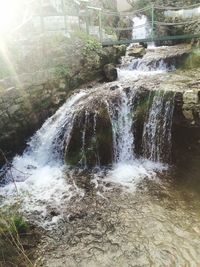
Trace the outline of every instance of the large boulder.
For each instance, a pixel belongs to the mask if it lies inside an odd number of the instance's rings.
[[[116,80],[117,78],[117,70],[115,65],[113,64],[106,64],[103,69],[104,70],[104,74],[106,78],[107,81],[111,82]]]
[[[127,55],[130,56],[137,58],[142,58],[146,53],[146,48],[145,50],[144,46],[140,45],[136,46],[134,46],[130,47],[127,51]]]
[[[75,118],[70,141],[68,146],[65,152],[65,159],[67,163],[72,166],[89,167],[93,167],[99,165],[104,166],[112,163],[112,128],[108,112],[106,107],[102,105],[95,111],[91,104],[91,109],[84,109],[79,112]]]

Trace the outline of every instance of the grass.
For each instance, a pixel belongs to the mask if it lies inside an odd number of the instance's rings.
[[[11,215],[1,215],[0,218],[0,267],[18,266],[22,267],[27,266],[25,267],[30,267],[37,266],[30,260],[29,256],[26,251],[23,244],[23,240],[29,232],[29,226],[28,224],[21,215],[18,214],[10,216]]]

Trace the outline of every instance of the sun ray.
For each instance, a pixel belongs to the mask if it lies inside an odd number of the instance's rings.
[[[10,74],[9,76],[12,76],[13,80],[14,78],[15,83],[18,88],[21,88],[22,86],[17,73],[15,68],[13,64],[11,59],[10,58],[10,54],[5,43],[0,40],[0,53],[8,69]]]

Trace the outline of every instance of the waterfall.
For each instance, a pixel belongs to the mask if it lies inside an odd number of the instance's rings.
[[[89,122],[88,119],[88,115],[89,115],[87,111],[85,111],[85,121],[83,126],[82,137],[82,141],[81,156],[80,163],[82,167],[86,168],[87,166],[87,161],[85,148],[86,144],[86,132],[87,126]],[[67,147],[66,145],[66,149],[67,151]]]
[[[64,143],[69,143],[70,133],[73,126],[74,113],[76,109],[75,104],[79,102],[80,99],[87,95],[86,91],[82,91],[81,93],[73,95],[55,114],[55,115],[48,119],[43,125],[40,130],[38,130],[34,136],[33,136],[28,144],[28,147],[23,156],[26,159],[31,157],[32,165],[45,165],[53,162],[58,164],[62,162],[62,154]]]
[[[143,59],[138,58],[140,59],[133,59],[128,65],[120,66],[122,67],[117,69],[118,73],[118,80],[123,80],[131,78],[136,78],[136,79],[141,76],[160,74],[170,71],[176,70],[175,69],[175,67],[166,63],[162,60],[159,61],[149,62],[142,58]]]
[[[120,184],[126,188],[133,190],[138,182],[145,177],[151,177],[155,174],[155,170],[163,170],[164,166],[159,163],[168,160],[166,155],[170,154],[172,117],[173,111],[173,96],[162,91],[150,94],[149,101],[149,108],[145,112],[147,116],[145,121],[142,141],[143,151],[143,159],[136,152],[136,144],[140,143],[141,136],[135,135],[138,109],[145,109],[144,96],[140,90],[128,87],[122,87],[119,84],[115,90],[110,90],[107,86],[88,90],[83,90],[71,96],[61,108],[50,118],[43,125],[30,140],[27,147],[22,156],[16,156],[13,160],[12,167],[6,174],[7,183],[2,187],[0,187],[0,195],[9,203],[15,200],[16,193],[15,183],[18,189],[18,193],[22,196],[24,206],[26,211],[31,213],[35,211],[42,213],[41,218],[46,218],[49,206],[59,206],[64,204],[63,200],[68,200],[73,196],[79,196],[83,194],[82,190],[78,189],[73,182],[69,183],[68,177],[73,181],[73,165],[66,164],[66,156],[71,150],[72,156],[76,155],[76,161],[74,170],[78,168],[88,172],[94,170],[98,166],[99,173],[94,174],[94,178],[98,176],[100,181],[104,179],[113,183]],[[107,170],[102,178],[101,167],[107,165]],[[113,162],[111,154],[110,161],[103,159],[113,152]],[[15,184],[12,183],[14,178]]]
[[[140,15],[142,16],[136,16],[132,19],[133,23],[132,38],[133,39],[144,39],[148,37],[151,33],[152,30],[149,23],[148,18],[144,15]]]
[[[99,167],[100,167],[100,158],[98,150],[98,146],[97,133],[96,134],[97,128],[97,114],[99,113],[95,112],[93,119],[93,129],[94,137],[93,135],[95,147],[94,150],[95,148],[95,150],[96,166]]]
[[[65,166],[65,154],[68,153],[69,145],[74,149],[74,141],[71,145],[71,136],[77,133],[77,128],[73,129],[75,124],[79,122],[80,132],[77,137],[81,140],[75,139],[75,144],[79,146],[80,155],[79,166],[86,168],[90,165],[88,161],[88,151],[90,151],[89,161],[92,157],[96,165],[100,166],[99,141],[97,136],[99,136],[99,128],[98,121],[100,115],[98,110],[101,106],[96,106],[96,110],[88,109],[91,103],[95,104],[97,99],[106,106],[112,130],[112,135],[113,163],[131,163],[136,159],[135,150],[135,146],[138,141],[135,137],[136,126],[136,110],[140,105],[144,105],[142,96],[138,97],[141,93],[133,88],[125,88],[118,86],[118,90],[112,91],[94,89],[96,90],[81,91],[73,96],[57,111],[55,115],[48,119],[41,128],[31,139],[26,150],[22,156],[16,156],[13,160],[12,165],[14,166],[13,173],[16,183],[26,180],[18,171],[29,174],[33,179],[36,170],[49,166],[57,168]],[[154,161],[163,161],[168,160],[163,154],[170,154],[171,132],[174,96],[171,93],[163,91],[159,91],[150,93],[148,110],[146,111],[147,115],[145,120],[142,140],[143,152],[143,157]],[[8,172],[8,181],[11,178]],[[79,120],[80,113],[83,118]]]
[[[120,91],[120,98],[118,103],[113,104],[112,102],[108,101],[108,108],[110,116],[112,127],[113,137],[113,141],[114,159],[115,163],[124,162],[132,162],[134,159],[133,150],[134,152],[134,138],[132,128],[133,124],[132,103],[135,93],[135,92],[129,95],[121,88]]]
[[[0,196],[5,198],[4,204],[10,201],[15,201],[15,195],[18,200],[16,189],[16,186],[21,197],[21,200],[24,204],[26,211],[31,213],[36,210],[38,213],[42,213],[41,217],[45,218],[48,206],[48,205],[53,206],[57,205],[59,206],[63,198],[70,199],[74,194],[73,186],[67,183],[65,179],[65,167],[63,155],[63,148],[70,140],[70,136],[74,121],[76,110],[80,108],[85,98],[90,92],[82,91],[71,96],[61,108],[50,118],[42,126],[31,139],[27,147],[22,156],[15,156],[12,162],[12,168],[8,170],[5,176],[5,185],[0,188]],[[14,186],[13,179],[16,181]]]
[[[144,123],[143,141],[143,145],[144,157],[149,159],[153,161],[158,161],[160,162],[169,161],[171,153],[171,135],[172,119],[174,107],[174,94],[170,92],[162,91],[154,92],[150,95],[150,106],[145,124]]]
[[[143,73],[145,74],[147,72],[152,74],[165,72],[168,71],[174,71],[175,69],[174,65],[167,64],[163,59],[158,61],[149,62],[144,59],[138,58],[140,59],[133,59],[128,68],[131,71],[138,71],[138,73]]]
[[[161,171],[166,168],[161,162],[168,162],[170,158],[171,146],[171,132],[174,103],[174,95],[165,91],[153,92],[149,93],[140,88],[134,88],[134,82],[141,77],[162,73],[174,69],[162,60],[155,60],[151,57],[141,58],[126,57],[129,61],[118,69],[118,80],[127,80],[131,76],[132,82],[120,82],[111,86],[107,85],[88,90],[81,90],[70,97],[66,102],[52,117],[48,119],[29,141],[27,148],[21,156],[15,156],[12,162],[12,166],[5,174],[5,183],[0,189],[0,205],[16,203],[17,192],[21,197],[23,208],[30,214],[36,212],[45,221],[48,216],[48,207],[56,207],[62,212],[62,204],[66,209],[66,201],[70,200],[73,196],[78,197],[84,195],[84,190],[78,188],[74,180],[76,169],[80,174],[83,170],[95,180],[102,185],[102,180],[121,185],[125,188],[133,190],[141,179],[155,177],[155,171]],[[152,29],[146,16],[142,15],[133,18],[133,24],[132,39],[141,39],[149,37]]]

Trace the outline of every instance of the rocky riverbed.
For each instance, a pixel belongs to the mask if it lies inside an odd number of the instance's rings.
[[[81,267],[90,266],[104,267],[109,266],[177,266],[199,266],[200,260],[199,254],[200,240],[200,222],[199,199],[193,190],[187,191],[175,183],[174,175],[165,174],[150,180],[145,180],[138,185],[136,190],[131,192],[126,188],[115,186],[111,183],[102,182],[101,186],[96,189],[93,181],[89,185],[87,178],[82,184],[86,187],[85,195],[80,199],[72,199],[70,203],[66,203],[66,209],[62,211],[62,219],[55,225],[53,229],[41,238],[41,242],[37,249],[36,258],[41,257],[40,266],[68,266],[72,267],[79,266]]]

